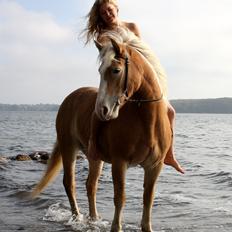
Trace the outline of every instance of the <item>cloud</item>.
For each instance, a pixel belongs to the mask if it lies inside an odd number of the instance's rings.
[[[120,13],[123,18],[137,22],[141,29],[144,38],[156,52],[168,74],[168,80],[171,98],[194,98],[207,97],[232,96],[231,91],[228,86],[232,86],[232,68],[231,64],[232,56],[232,45],[231,12],[232,2],[227,0],[217,1],[219,0],[196,0],[192,1],[180,0],[169,1],[155,0],[148,0],[145,5],[143,1],[139,1],[133,4],[133,0],[121,1],[119,3],[121,7]]]
[[[64,44],[72,38],[72,34],[70,30],[66,28],[63,28],[56,23],[52,16],[46,13],[39,13],[27,11],[15,2],[7,1],[2,1],[0,10],[1,20],[1,31],[0,29],[1,37],[1,45],[12,45],[16,46],[27,45],[27,47],[36,45],[37,46],[51,45]]]
[[[77,40],[77,35],[74,28],[59,25],[51,15],[47,13],[40,13],[27,10],[15,2],[9,1],[4,1],[0,3],[0,61],[1,85],[0,89],[1,93],[0,102],[6,100],[11,103],[30,103],[31,101],[44,102],[60,102],[64,96],[72,90],[82,85],[87,85],[93,73],[84,68],[88,62],[93,66],[96,64],[96,55],[92,60],[88,55],[91,51],[87,49],[84,54]],[[95,82],[90,80],[91,85],[97,84],[97,77]]]
[[[81,86],[97,86],[99,81],[97,69],[97,51],[93,45],[84,47],[83,42],[78,40],[78,33],[84,27],[83,18],[88,12],[93,1],[86,1],[77,15],[73,15],[64,23],[58,18],[59,14],[55,15],[51,8],[45,11],[29,10],[14,1],[0,0],[0,9],[0,102],[9,103],[60,103],[69,92]],[[232,68],[231,64],[232,56],[232,45],[231,12],[232,2],[228,0],[188,0],[151,0],[143,1],[125,0],[118,0],[120,8],[120,16],[123,20],[136,22],[139,26],[143,38],[157,54],[168,74],[168,78],[170,98],[190,98],[213,97],[231,96],[230,86],[232,86]],[[75,1],[75,7],[81,3]]]

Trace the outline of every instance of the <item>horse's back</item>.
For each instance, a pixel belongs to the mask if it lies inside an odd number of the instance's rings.
[[[70,145],[76,142],[81,143],[80,145],[86,148],[87,147],[90,134],[90,127],[91,117],[94,110],[97,94],[97,89],[92,87],[84,87],[78,89],[74,91],[65,98],[60,107],[57,115],[56,124],[57,135],[58,141],[64,142],[69,141]],[[66,146],[67,144],[63,145]]]

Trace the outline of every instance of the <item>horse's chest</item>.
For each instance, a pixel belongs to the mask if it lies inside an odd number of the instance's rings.
[[[150,149],[148,141],[148,135],[144,129],[141,125],[141,123],[133,123],[129,121],[121,126],[116,123],[103,129],[99,135],[100,145],[102,152],[102,159],[109,162],[113,159],[111,158],[117,157],[122,159],[133,165],[134,164],[138,164],[144,161],[149,153]]]

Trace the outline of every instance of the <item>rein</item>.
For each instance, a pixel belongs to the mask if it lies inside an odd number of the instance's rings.
[[[121,58],[125,60],[125,75],[124,90],[122,96],[118,99],[117,104],[120,105],[121,103],[120,104],[120,100],[123,96],[125,99],[125,101],[130,102],[138,103],[139,106],[142,103],[147,103],[158,102],[162,100],[163,98],[163,93],[161,93],[161,96],[159,98],[155,99],[133,99],[129,98],[128,93],[128,76],[129,64],[129,60],[127,56],[125,57],[121,56],[117,58]]]

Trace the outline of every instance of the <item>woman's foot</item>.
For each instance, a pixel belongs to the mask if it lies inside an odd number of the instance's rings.
[[[169,151],[166,156],[164,160],[164,164],[171,166],[177,170],[179,172],[183,174],[185,173],[184,170],[174,156],[172,152]]]

